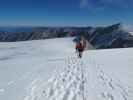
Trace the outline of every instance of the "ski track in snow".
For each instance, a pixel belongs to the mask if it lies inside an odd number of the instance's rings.
[[[98,64],[94,63],[96,64],[87,65],[83,63],[82,59],[78,59],[73,57],[69,57],[66,61],[66,66],[63,72],[58,75],[57,77],[53,77],[49,79],[47,83],[43,81],[35,80],[32,84],[30,90],[30,94],[23,100],[89,100],[87,94],[90,94],[85,92],[88,90],[84,87],[89,84],[89,82],[87,81],[87,77],[89,81],[89,79],[86,75],[91,73],[86,73],[86,68],[88,68],[87,70],[93,71],[92,72],[93,74],[97,83],[95,84],[94,82],[95,88],[98,90],[100,89],[100,91],[97,91],[93,94],[99,99],[97,100],[133,100],[133,92],[132,88],[127,87],[122,85],[122,83],[116,79],[114,79],[104,72],[101,67]],[[89,77],[91,77],[90,74]],[[93,83],[90,83],[91,84],[93,84]],[[96,100],[98,99],[93,99]],[[87,66],[89,67],[86,67]],[[37,85],[34,85],[35,84]]]

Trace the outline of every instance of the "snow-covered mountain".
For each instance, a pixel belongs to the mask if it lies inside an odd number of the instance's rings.
[[[133,48],[123,49],[96,50],[85,51],[82,59],[78,59],[76,54],[74,48],[73,38],[61,38],[59,39],[37,40],[22,42],[6,42],[0,43],[0,100],[133,100],[133,72],[132,74],[133,68],[132,69],[133,64]]]
[[[122,24],[121,23],[117,23],[119,24],[116,24],[104,27],[90,27],[92,26],[84,27],[0,27],[0,42],[12,42],[19,41],[36,40],[45,39],[61,37],[69,37],[81,35],[85,37],[86,40],[93,45],[94,48],[99,49],[116,48],[124,48],[133,47],[133,35],[125,30]]]
[[[130,32],[131,35],[133,35],[133,32]]]
[[[95,30],[90,34],[88,34],[88,38],[87,39],[95,48],[100,49],[115,48],[122,48],[133,47],[133,37],[129,32],[125,31],[122,25],[123,24],[117,23],[119,24],[110,25],[112,26],[103,27],[99,27],[95,28]]]
[[[35,40],[46,39],[53,38],[62,37],[66,37],[70,36],[69,37],[77,34],[78,33],[83,32],[87,32],[92,28],[90,27],[0,27],[0,42],[11,42],[20,41]]]

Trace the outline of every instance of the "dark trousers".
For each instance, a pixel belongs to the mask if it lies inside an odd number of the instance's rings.
[[[82,56],[83,50],[79,49],[77,49],[79,59],[80,58],[82,58]]]

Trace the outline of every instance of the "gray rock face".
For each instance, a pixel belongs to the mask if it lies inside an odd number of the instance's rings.
[[[129,47],[133,47],[133,36],[129,33],[123,30],[122,26],[119,22],[118,24],[116,24],[106,27],[98,27],[93,30],[93,32],[89,32],[88,35],[87,39],[96,49],[100,49],[113,48],[122,48]]]
[[[8,33],[2,32],[4,33],[0,33],[0,41],[3,42],[10,42],[21,41],[30,40],[37,39],[41,39],[43,34],[39,33],[37,34],[33,32],[27,32],[29,33],[24,32],[20,33]]]
[[[35,27],[31,29],[33,31],[29,32],[31,31],[26,32],[28,31],[23,32],[25,31],[22,32],[22,29],[19,28],[17,31],[12,31],[11,29],[11,32],[8,28],[8,31],[1,31],[0,34],[0,42],[10,42],[21,41],[32,40],[45,39],[50,38],[63,37],[74,36],[78,33],[82,32],[86,32],[91,28],[89,27],[84,27],[86,28],[82,27],[84,28],[80,27],[65,27],[59,28],[61,27],[57,28],[59,27]],[[20,29],[21,30],[20,32],[18,31]]]
[[[1,28],[0,26],[0,42],[11,42],[20,41],[33,40],[44,39],[60,37],[78,36],[82,35],[83,36],[84,36],[87,41],[88,39],[88,41],[94,48],[99,49],[114,48],[118,48],[133,47],[133,35],[123,30],[123,28],[121,24],[120,23],[105,27],[38,27],[20,28]]]

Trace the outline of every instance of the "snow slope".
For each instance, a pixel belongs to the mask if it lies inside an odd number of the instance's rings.
[[[133,100],[133,68],[132,69],[133,64],[132,59],[133,61],[133,48],[124,49],[96,50],[91,50],[84,52],[84,55],[82,59],[78,59],[75,53],[75,50],[73,49],[74,45],[72,41],[73,38],[60,38],[62,39],[57,39],[41,40],[24,42],[4,43],[0,43],[0,100]]]
[[[61,70],[58,69],[62,69],[62,65],[64,65],[64,55],[66,55],[66,56],[70,54],[74,51],[73,48],[72,38],[67,38],[65,39],[57,39],[41,40],[22,42],[15,42],[7,43],[9,42],[1,43],[0,44],[0,100],[23,100],[27,92],[27,88],[30,83],[35,79],[39,79],[42,75],[44,80],[48,80],[53,74],[54,72],[55,74],[57,73]]]

